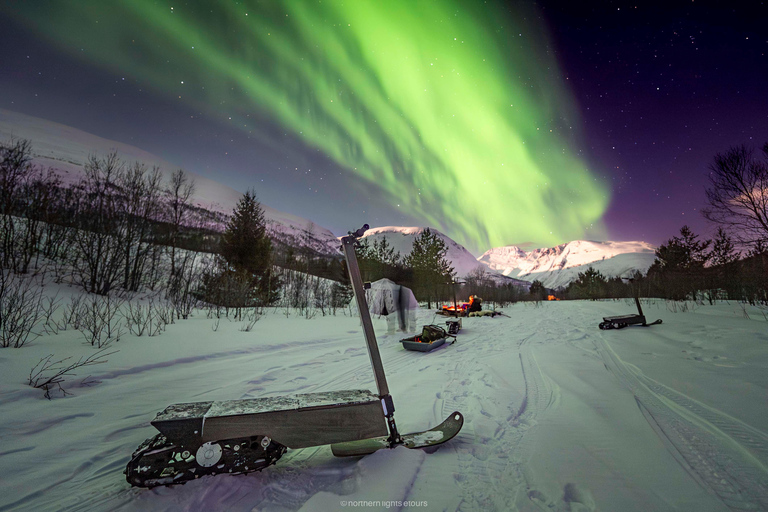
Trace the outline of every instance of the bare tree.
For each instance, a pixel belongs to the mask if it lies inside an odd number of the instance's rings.
[[[28,140],[12,140],[8,143],[0,145],[0,262],[2,268],[14,268],[16,226],[14,217],[17,213],[20,200],[20,190],[31,166],[31,146]]]
[[[75,274],[81,285],[89,292],[106,295],[119,280],[123,253],[120,238],[120,199],[117,192],[123,171],[122,163],[118,159],[115,152],[102,159],[91,156],[84,168],[84,174],[78,186],[81,195],[77,213],[79,229],[75,230],[74,235],[76,253],[73,263],[75,267]]]
[[[37,285],[32,278],[18,276],[6,271],[0,271],[0,347],[10,347],[19,348],[41,335],[34,330],[43,321],[45,314],[43,303],[42,287]]]
[[[124,198],[120,214],[122,227],[120,239],[122,243],[123,261],[123,286],[126,290],[137,291],[141,283],[152,246],[151,233],[152,223],[159,217],[160,209],[161,174],[158,167],[154,167],[150,170],[143,164],[137,162],[126,172],[119,176],[119,185]]]
[[[159,309],[151,299],[145,306],[139,303],[128,302],[127,312],[123,314],[128,329],[130,333],[140,337],[146,334],[150,337],[159,335],[164,329],[166,324],[159,313]]]
[[[56,173],[51,170],[44,171],[31,163],[32,155],[30,141],[21,139],[0,145],[0,266],[22,273],[28,272],[30,262],[40,249],[44,223],[52,213],[54,192],[60,184]]]
[[[36,168],[25,194],[26,198],[23,224],[24,240],[22,251],[25,257],[21,273],[27,272],[32,257],[36,255],[35,266],[39,264],[40,253],[51,252],[47,247],[54,243],[65,245],[59,236],[60,231],[52,227],[59,219],[62,207],[60,190],[62,185],[59,175],[52,169]]]
[[[741,244],[748,245],[768,241],[768,142],[762,148],[764,159],[760,161],[753,156],[753,150],[743,145],[731,148],[727,152],[715,155],[709,174],[710,185],[706,190],[708,205],[702,212],[705,218],[726,228]]]
[[[165,190],[167,214],[170,226],[169,243],[171,254],[171,277],[172,281],[176,275],[176,249],[178,242],[178,238],[182,227],[186,222],[189,215],[191,204],[191,199],[195,190],[195,184],[181,168],[172,173],[170,181]]]
[[[214,261],[192,251],[182,250],[177,253],[176,269],[166,291],[166,299],[173,305],[177,319],[187,319],[195,308],[200,304],[196,296],[204,275],[211,274]]]
[[[98,348],[103,348],[115,341],[119,341],[125,330],[125,318],[119,313],[124,300],[114,298],[109,295],[103,296],[94,295],[88,298],[81,306],[79,328],[88,343]]]

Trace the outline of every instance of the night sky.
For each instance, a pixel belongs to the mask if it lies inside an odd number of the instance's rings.
[[[768,138],[768,8],[765,2],[667,2],[663,4],[610,2],[518,2],[365,0],[204,2],[132,0],[6,1],[0,3],[0,108],[44,118],[147,150],[182,167],[243,191],[253,186],[263,204],[313,220],[340,235],[359,224],[435,226],[477,254],[493,246],[530,242],[540,247],[578,239],[644,240],[659,245],[687,224],[706,236],[714,230],[701,217],[708,165],[714,155],[740,143],[760,147]]]

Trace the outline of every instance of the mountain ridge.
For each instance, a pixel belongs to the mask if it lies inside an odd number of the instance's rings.
[[[577,278],[578,274],[591,266],[607,277],[626,277],[635,270],[645,273],[654,261],[656,247],[649,243],[640,241],[600,241],[576,240],[548,248],[542,248],[526,251],[516,246],[507,246],[490,249],[478,258],[480,262],[505,275],[529,281],[540,280],[547,288],[557,288],[566,285]]]

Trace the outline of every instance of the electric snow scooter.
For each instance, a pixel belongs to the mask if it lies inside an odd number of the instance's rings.
[[[457,411],[436,427],[426,431],[401,435],[395,424],[393,399],[390,395],[367,304],[354,246],[368,228],[367,224],[362,228],[342,238],[342,245],[359,311],[378,392],[355,390],[299,394],[279,397],[176,404],[167,407],[150,423],[161,433],[142,443],[134,453],[124,472],[130,485],[145,487],[183,483],[205,475],[226,474],[240,474],[258,471],[274,463],[290,448],[302,448],[329,444],[335,456],[354,456],[370,454],[380,449],[402,445],[408,448],[420,448],[438,445],[452,439],[463,427],[463,415]]]
[[[645,327],[655,325],[661,324],[663,320],[659,319],[651,323],[647,323],[646,318],[642,310],[640,302],[636,292],[634,298],[638,310],[638,314],[634,314],[619,316],[603,317],[603,321],[598,326],[600,330],[619,329],[627,327],[630,325],[640,325]]]

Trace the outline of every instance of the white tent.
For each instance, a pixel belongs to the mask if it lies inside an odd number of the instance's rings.
[[[404,332],[410,332],[415,329],[416,311],[420,307],[411,289],[397,284],[385,278],[371,283],[371,287],[366,290],[366,299],[371,315],[386,316],[389,333],[394,333],[397,328]],[[353,304],[355,311],[357,304]]]

